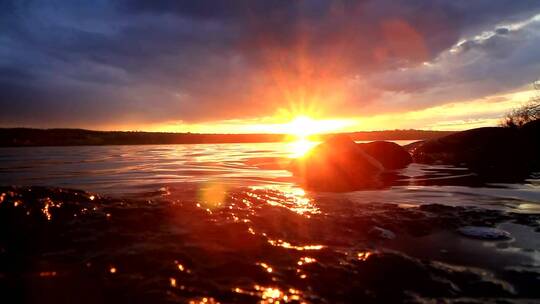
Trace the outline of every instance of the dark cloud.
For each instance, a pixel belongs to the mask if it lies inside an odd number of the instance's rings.
[[[417,68],[424,62],[435,62],[461,39],[489,30],[494,31],[494,36],[486,41],[469,40],[460,46],[460,53],[481,52],[473,61],[480,63],[491,59],[499,61],[489,71],[493,75],[483,75],[499,85],[499,68],[507,68],[503,74],[513,80],[506,87],[522,85],[526,77],[514,76],[522,72],[518,68],[510,69],[508,63],[532,71],[520,61],[536,58],[526,51],[517,50],[515,45],[529,46],[538,37],[524,30],[514,31],[501,25],[528,19],[540,11],[540,2],[500,0],[375,1],[224,1],[56,1],[0,1],[0,108],[11,110],[0,112],[1,125],[67,126],[89,126],[99,124],[133,124],[174,120],[195,121],[242,118],[273,114],[276,109],[287,105],[293,99],[306,95],[336,103],[323,105],[329,112],[353,114],[364,110],[367,104],[377,109],[376,103],[385,92],[423,93],[463,82],[459,78],[477,81],[483,77],[473,65],[461,68],[446,66],[441,70],[426,72]],[[487,93],[494,83],[478,83],[478,90]],[[341,98],[330,99],[336,91],[348,91]],[[430,92],[429,97],[435,102],[442,99]]]

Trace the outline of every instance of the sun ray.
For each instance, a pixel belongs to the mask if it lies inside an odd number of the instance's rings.
[[[291,141],[288,146],[288,150],[291,154],[291,157],[297,158],[303,156],[317,144],[318,135],[326,133],[334,132],[341,129],[347,125],[347,122],[343,120],[333,120],[329,119],[321,120],[314,119],[306,115],[297,115],[288,123],[281,125],[284,134],[288,134]]]

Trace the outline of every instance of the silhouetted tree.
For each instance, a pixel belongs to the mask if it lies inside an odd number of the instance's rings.
[[[520,127],[529,122],[534,121],[540,119],[540,80],[538,80],[533,83],[533,88],[535,89],[536,93],[528,102],[520,107],[513,110],[506,115],[502,123],[503,127]]]

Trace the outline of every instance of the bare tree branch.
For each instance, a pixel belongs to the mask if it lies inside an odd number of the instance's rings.
[[[525,104],[522,106],[513,110],[505,116],[501,124],[505,127],[520,127],[529,122],[534,121],[540,119],[540,78],[532,84],[537,93]]]

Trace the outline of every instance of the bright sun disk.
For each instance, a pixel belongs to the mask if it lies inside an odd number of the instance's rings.
[[[298,115],[291,120],[290,122],[276,126],[275,131],[290,135],[292,140],[288,145],[287,150],[291,153],[291,157],[297,158],[303,156],[317,144],[317,135],[326,133],[337,132],[352,123],[348,120],[344,119],[315,119],[306,115]]]
[[[289,143],[288,149],[291,153],[291,157],[296,158],[303,156],[317,144],[317,142],[309,140],[305,138],[300,138],[295,141]]]
[[[303,138],[318,132],[317,131],[320,127],[321,123],[309,117],[305,116],[297,116],[294,120],[290,122],[288,127],[290,134],[296,135],[300,138]]]

